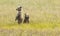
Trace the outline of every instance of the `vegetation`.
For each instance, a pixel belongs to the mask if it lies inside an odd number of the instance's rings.
[[[60,26],[60,2],[59,4],[60,0],[0,0],[0,36],[59,36],[60,34],[60,28],[59,30]],[[25,24],[26,23],[17,24],[17,21],[15,21],[15,18],[17,14],[16,8],[19,6],[22,6],[22,18],[24,18],[24,13],[27,12],[29,13],[30,17],[30,22],[28,25],[27,23]]]

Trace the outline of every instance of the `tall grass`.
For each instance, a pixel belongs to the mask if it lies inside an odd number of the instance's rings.
[[[55,1],[57,0],[0,0],[0,25],[12,25],[10,24],[14,25],[12,24],[16,25],[17,23],[15,20],[16,14],[17,16],[17,11],[16,10],[17,6],[20,6],[18,5],[22,6],[22,14],[24,19],[24,13],[27,12],[29,13],[30,19],[30,24],[34,24],[32,25],[38,24],[45,24],[43,23],[48,24],[60,24],[60,12],[59,8],[60,10],[59,6],[60,8],[59,4],[60,6],[59,2],[58,4],[59,0]],[[23,23],[22,22],[22,24],[23,24]],[[37,26],[38,26],[39,25],[37,25]]]

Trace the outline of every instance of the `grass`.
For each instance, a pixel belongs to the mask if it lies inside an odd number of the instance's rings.
[[[13,35],[13,32],[14,34],[17,34],[16,36],[27,36],[28,34],[31,34],[31,32],[36,32],[36,31],[40,33],[41,32],[41,34],[38,35],[38,36],[45,36],[45,35],[43,35],[43,32],[45,34],[46,33],[46,36],[59,36],[59,35],[57,35],[57,32],[59,33],[60,31],[59,29],[60,28],[60,8],[59,7],[60,7],[60,3],[59,3],[59,0],[0,0],[0,36],[4,36],[5,35],[5,36],[8,36],[9,35],[9,36],[15,36],[15,35]],[[30,16],[30,23],[29,24],[23,24],[23,23],[22,24],[17,24],[17,22],[15,21],[15,17],[16,17],[17,11],[16,11],[17,6],[19,6],[19,5],[22,6],[23,8],[22,8],[22,15],[23,15],[22,17],[25,18],[23,17],[25,12],[28,12]],[[18,30],[22,30],[22,35],[20,35],[20,32],[18,32]],[[25,35],[25,32],[23,32],[23,31],[29,31],[26,33],[27,35]],[[9,33],[9,31],[12,31],[12,34],[11,33],[10,34],[8,34]],[[58,29],[58,31],[56,32],[56,29]],[[34,35],[32,34],[32,36],[35,36],[35,34]],[[51,31],[52,34],[49,33]],[[7,31],[7,33],[5,31]],[[15,31],[16,33],[14,33]],[[30,32],[30,31],[32,31]],[[53,34],[53,33],[55,33]],[[7,31],[8,30],[8,31]],[[38,31],[39,30],[39,31]],[[18,33],[18,34],[17,33]],[[49,33],[49,34],[48,34]],[[24,35],[23,35],[24,34]],[[31,35],[30,36],[31,36]],[[37,35],[36,35],[37,36]]]
[[[18,29],[18,28],[26,30],[27,29],[32,29],[30,30],[37,29],[53,29],[57,27],[58,28],[60,28],[60,24],[51,24],[43,23],[45,24],[40,23],[42,24],[12,24],[4,25],[0,25],[0,28],[10,29],[15,28],[13,29]]]

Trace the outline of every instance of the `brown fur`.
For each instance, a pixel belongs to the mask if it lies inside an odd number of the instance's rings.
[[[16,17],[15,22],[17,20],[19,25],[21,23],[22,23],[21,11],[21,8],[23,7],[20,7],[16,9],[18,12],[18,13]]]
[[[26,15],[25,13],[24,21],[23,22],[25,23],[29,23],[29,15]]]

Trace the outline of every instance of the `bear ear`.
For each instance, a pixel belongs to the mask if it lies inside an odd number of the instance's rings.
[[[25,13],[25,15],[30,15],[27,13]]]
[[[22,8],[22,6],[19,7]]]

